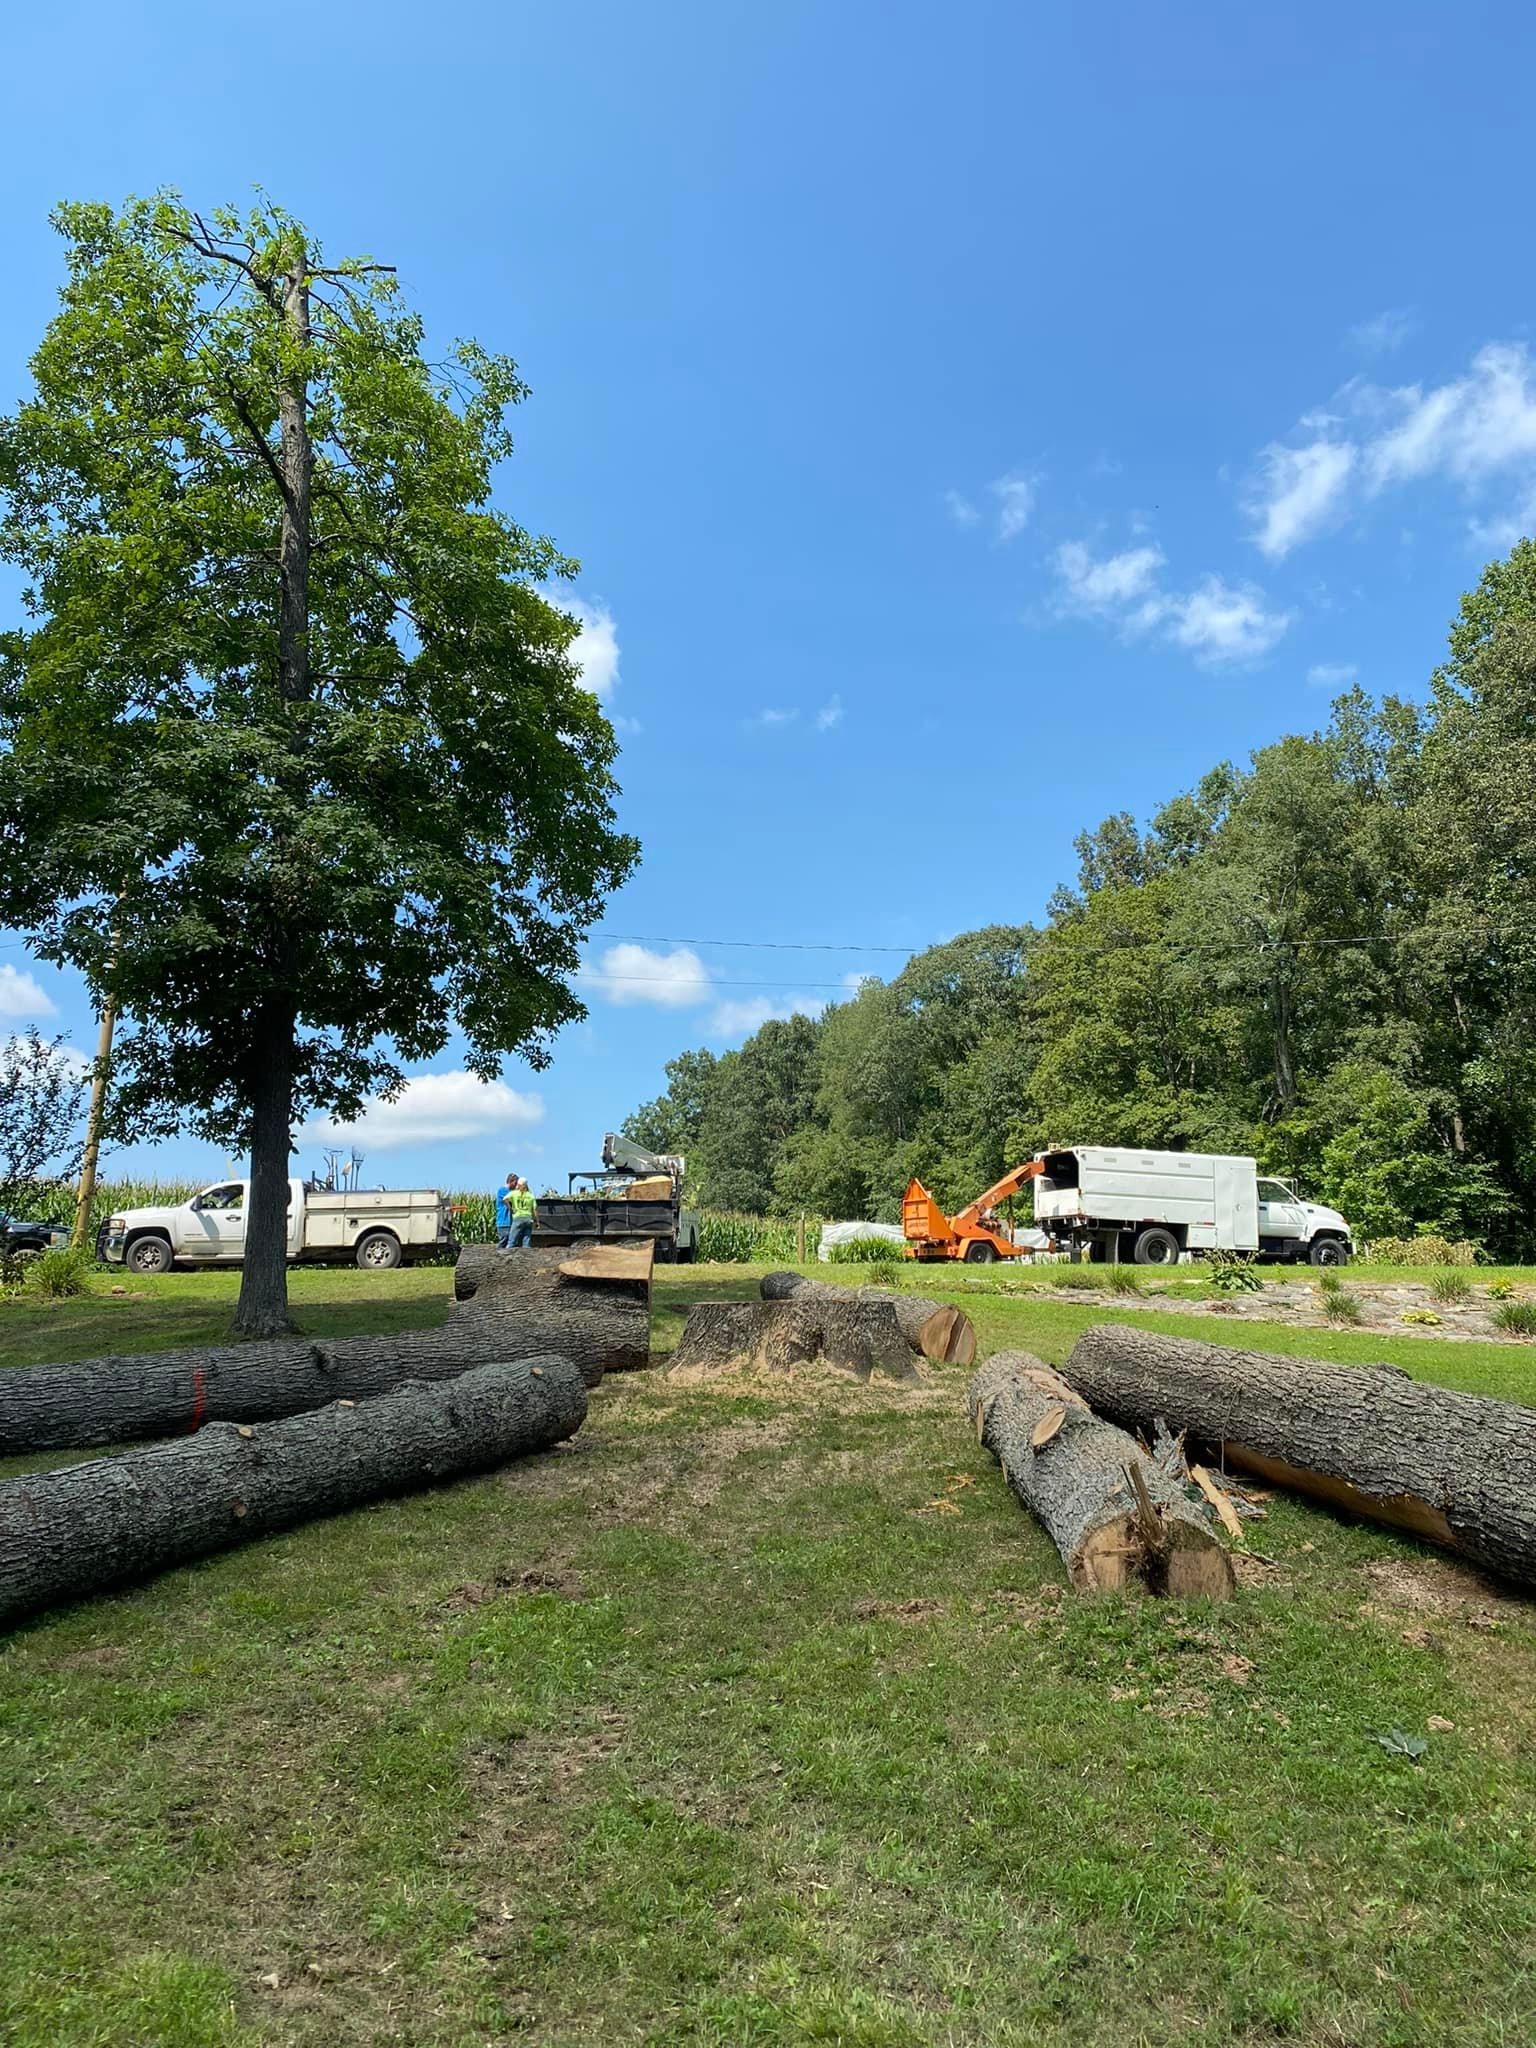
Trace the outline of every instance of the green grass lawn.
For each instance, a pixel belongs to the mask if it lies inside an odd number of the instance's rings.
[[[915,1396],[815,1383],[681,1388],[655,1373],[608,1380],[574,1442],[526,1465],[308,1527],[30,1624],[0,1648],[0,2039],[9,2044],[336,2044],[841,2044],[841,2048],[1307,2043],[1309,2048],[1524,2044],[1536,2031],[1536,1609],[1476,1584],[1413,1544],[1277,1497],[1230,1607],[1066,1598],[1059,1561],[969,1433],[957,1371]],[[214,1336],[229,1312],[231,1275],[167,1277],[144,1300],[0,1306],[3,1363]],[[1386,1357],[1425,1377],[1536,1402],[1536,1349],[1168,1317],[1154,1327],[1342,1359]],[[296,1312],[316,1332],[434,1320],[447,1301],[447,1273],[295,1275]],[[1114,1308],[962,1291],[985,1340],[1062,1359],[1077,1331]],[[672,1344],[687,1300],[752,1290],[748,1268],[660,1273],[656,1344]],[[1452,1722],[1415,1766],[1373,1740],[1394,1728],[1422,1735],[1432,1714]]]

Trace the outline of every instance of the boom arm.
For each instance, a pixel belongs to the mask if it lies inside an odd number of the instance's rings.
[[[1032,1161],[1012,1170],[951,1219],[953,1225],[959,1229],[976,1224],[983,1212],[989,1209],[998,1201],[1020,1191],[1026,1182],[1043,1174],[1044,1166],[1042,1161]]]

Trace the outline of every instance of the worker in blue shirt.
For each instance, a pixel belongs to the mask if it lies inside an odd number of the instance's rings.
[[[512,1197],[519,1186],[519,1179],[515,1172],[509,1171],[503,1184],[497,1189],[495,1197],[495,1223],[498,1247],[508,1250],[513,1223]]]

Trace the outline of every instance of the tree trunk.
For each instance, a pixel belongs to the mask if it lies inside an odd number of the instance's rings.
[[[968,1365],[974,1362],[977,1347],[974,1326],[963,1310],[934,1300],[875,1288],[851,1288],[820,1282],[789,1271],[777,1271],[764,1276],[759,1290],[764,1301],[801,1298],[890,1303],[898,1324],[913,1349],[933,1363]]]
[[[251,1023],[258,1061],[251,1077],[251,1170],[240,1288],[231,1327],[232,1335],[270,1339],[293,1330],[287,1299],[287,1244],[291,1139],[293,1046],[296,1018],[292,1006],[276,1002],[264,1004]]]
[[[1077,1342],[1064,1369],[1064,1377],[1094,1408],[1129,1427],[1146,1429],[1162,1417],[1173,1431],[1220,1449],[1227,1464],[1426,1539],[1514,1581],[1536,1584],[1536,1410],[1415,1381],[1392,1366],[1353,1366],[1226,1348],[1107,1323],[1090,1329]]]
[[[554,1354],[572,1359],[589,1387],[598,1384],[606,1367],[623,1368],[648,1363],[649,1290],[634,1283],[564,1281],[542,1301],[488,1293],[456,1304],[438,1329],[330,1339],[287,1338],[0,1371],[0,1455],[193,1433],[205,1422],[262,1420],[320,1407],[341,1397],[360,1399],[381,1395],[406,1379],[447,1380],[481,1364]],[[493,1256],[527,1260],[525,1252]]]
[[[271,1531],[465,1473],[485,1470],[571,1436],[586,1415],[587,1395],[579,1373],[566,1359],[486,1364],[441,1387],[408,1382],[375,1402],[338,1404],[259,1427],[218,1424],[188,1441],[161,1445],[0,1483],[0,1622],[250,1540]]]
[[[717,1370],[743,1366],[773,1372],[788,1372],[801,1365],[820,1362],[847,1372],[865,1383],[877,1372],[897,1382],[912,1382],[920,1376],[910,1348],[888,1301],[860,1302],[813,1298],[760,1303],[742,1302],[702,1303],[692,1307],[668,1370],[700,1369]]]
[[[1074,1591],[1144,1590],[1179,1597],[1230,1598],[1235,1584],[1231,1561],[1205,1514],[1147,1457],[1129,1434],[1099,1419],[1057,1373],[1029,1353],[998,1353],[977,1371],[968,1388],[967,1404],[978,1438],[998,1458],[1012,1491],[1043,1526],[1060,1553]]]

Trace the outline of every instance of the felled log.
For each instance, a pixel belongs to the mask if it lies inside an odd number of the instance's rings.
[[[1124,1431],[1100,1419],[1060,1376],[1030,1353],[1005,1351],[985,1362],[970,1382],[966,1401],[979,1440],[996,1456],[1013,1492],[1043,1526],[1061,1555],[1072,1587],[1080,1592],[1140,1589],[1177,1597],[1230,1598],[1236,1585],[1230,1558],[1208,1520]]]
[[[488,1469],[571,1436],[586,1416],[587,1392],[578,1369],[566,1359],[550,1357],[479,1366],[445,1384],[407,1383],[374,1401],[338,1404],[264,1425],[215,1424],[194,1437],[0,1482],[0,1626],[24,1614],[244,1542],[281,1528],[459,1475]]]
[[[556,1254],[551,1265],[512,1275],[512,1263],[551,1258],[548,1254],[473,1246],[461,1254],[467,1273],[455,1275],[455,1289],[464,1296],[436,1328],[340,1338],[282,1338],[0,1371],[0,1454],[104,1444],[189,1433],[215,1420],[256,1421],[313,1410],[339,1398],[372,1399],[408,1379],[447,1380],[481,1364],[554,1354],[572,1359],[591,1388],[607,1370],[643,1365],[649,1360],[649,1254],[644,1271],[615,1279],[567,1271],[581,1265],[584,1254]]]
[[[1356,1514],[1412,1533],[1514,1581],[1536,1584],[1536,1409],[1417,1382],[1390,1365],[1353,1366],[1223,1347],[1107,1323],[1083,1333],[1064,1367],[1064,1377],[1095,1409],[1132,1428],[1147,1428],[1156,1416],[1199,1442],[1219,1447],[1226,1464]]]
[[[764,1276],[759,1290],[764,1301],[813,1297],[825,1300],[890,1302],[898,1324],[912,1348],[933,1363],[970,1365],[976,1356],[976,1334],[970,1318],[960,1308],[929,1299],[886,1290],[847,1287],[821,1282],[790,1271],[777,1271]]]
[[[848,1301],[813,1297],[772,1302],[723,1302],[698,1304],[691,1308],[668,1370],[698,1369],[717,1370],[744,1366],[770,1372],[790,1372],[799,1366],[822,1362],[867,1383],[876,1371],[897,1382],[917,1381],[921,1371],[888,1301]]]

